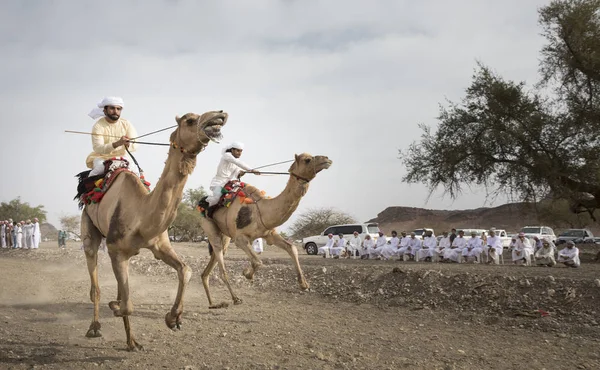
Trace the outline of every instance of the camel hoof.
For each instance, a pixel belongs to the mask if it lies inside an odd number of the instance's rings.
[[[112,301],[108,303],[109,307],[113,312],[117,312],[120,311],[120,301]]]
[[[86,334],[86,337],[91,338],[95,338],[102,337],[102,334],[100,330],[98,329],[89,329]]]
[[[233,299],[234,306],[235,305],[239,305],[243,303],[243,300],[237,297]]]
[[[220,302],[222,303],[211,305],[210,304],[209,309],[215,309],[228,308],[229,304],[225,302]]]
[[[179,329],[181,329],[181,325],[182,323],[181,318],[181,314],[174,318],[173,317],[169,311],[165,316],[165,322],[168,328],[172,330]]]
[[[129,350],[127,351],[134,352],[142,351],[144,350],[143,346],[134,341],[132,342],[134,343],[129,344],[127,349]]]
[[[245,269],[244,268],[243,274],[247,280],[253,280],[254,270],[253,270],[249,267]]]

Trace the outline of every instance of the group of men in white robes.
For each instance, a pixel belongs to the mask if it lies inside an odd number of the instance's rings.
[[[23,249],[38,249],[41,238],[41,233],[38,219],[34,217],[34,223],[29,218],[25,221],[16,222],[11,219],[0,221],[0,245],[2,248]]]

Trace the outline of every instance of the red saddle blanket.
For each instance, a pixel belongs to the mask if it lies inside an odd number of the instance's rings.
[[[93,189],[83,194],[80,199],[80,204],[84,204],[86,205],[100,202],[118,175],[124,172],[129,172],[135,174],[135,173],[128,169],[129,162],[125,159],[121,157],[105,161],[105,166],[106,172],[104,177],[96,181]],[[150,191],[150,183],[146,181],[142,173],[140,179],[148,191]]]
[[[231,180],[222,188],[221,192],[222,194],[218,203],[212,208],[212,212],[216,211],[215,210],[223,207],[228,208],[232,204],[235,199],[239,199],[240,203],[246,204],[250,204],[255,202],[252,198],[248,197],[244,189],[247,184],[238,180]],[[196,208],[205,216],[208,206],[204,198],[199,204]],[[260,193],[264,195],[264,191]]]

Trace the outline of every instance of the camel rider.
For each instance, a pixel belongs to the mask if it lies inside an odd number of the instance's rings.
[[[206,198],[210,208],[211,207],[217,204],[222,194],[221,192],[223,187],[230,181],[241,177],[246,173],[252,173],[260,175],[260,172],[252,170],[252,168],[238,158],[240,158],[244,147],[243,143],[237,142],[233,142],[224,149],[223,153],[214,178],[213,178],[209,188],[214,193]]]
[[[137,133],[133,125],[128,121],[121,117],[121,112],[124,106],[122,98],[118,97],[105,97],[88,115],[93,119],[97,120],[92,129],[92,138],[93,152],[89,154],[86,160],[87,167],[93,169],[88,176],[100,175],[104,173],[104,161],[111,158],[125,156],[127,147],[131,151],[135,151],[136,145],[129,142],[129,138],[135,138]]]

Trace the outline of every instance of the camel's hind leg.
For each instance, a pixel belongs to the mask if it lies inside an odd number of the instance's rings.
[[[236,246],[244,251],[250,259],[251,266],[247,267],[243,272],[244,276],[249,280],[253,280],[253,277],[256,271],[262,266],[262,262],[258,256],[252,248],[251,242],[248,238],[244,236],[236,237],[235,244]]]
[[[242,300],[236,295],[231,286],[229,281],[227,272],[224,263],[224,246],[226,247],[229,243],[229,238],[224,236],[216,238],[209,238],[213,251],[209,262],[202,274],[202,280],[209,303],[209,308],[213,309],[220,308],[224,308],[228,306],[227,303],[214,304],[209,290],[209,277],[216,264],[218,264],[220,269],[222,279],[230,293],[234,304],[241,304]]]
[[[294,262],[295,267],[297,272],[297,278],[301,289],[305,290],[309,289],[309,285],[305,278],[299,262],[298,255],[297,247],[286,240],[277,233],[273,232],[270,236],[266,238],[268,244],[272,244],[277,246],[285,250],[290,256]]]
[[[85,337],[101,337],[102,335],[100,330],[101,326],[99,322],[99,311],[100,291],[98,279],[98,269],[97,265],[98,251],[102,236],[98,229],[94,225],[84,209],[82,214],[81,223],[81,234],[89,273],[91,281],[90,299],[94,305],[93,319],[87,332]]]
[[[183,312],[183,297],[188,283],[192,275],[191,270],[184,262],[182,262],[173,249],[169,241],[166,231],[160,238],[157,244],[150,248],[156,258],[161,260],[176,270],[178,275],[178,289],[176,298],[172,308],[165,316],[165,324],[171,329],[181,329],[181,316]]]
[[[119,246],[108,245],[109,253],[111,260],[112,266],[118,285],[118,293],[120,300],[116,305],[115,302],[111,302],[108,306],[112,309],[115,316],[124,318],[123,319],[127,340],[127,347],[129,351],[141,350],[144,348],[138,343],[137,343],[132,333],[130,324],[129,317],[133,312],[133,305],[130,299],[128,282],[129,278],[128,272],[129,262],[129,256],[119,251],[120,250]]]

